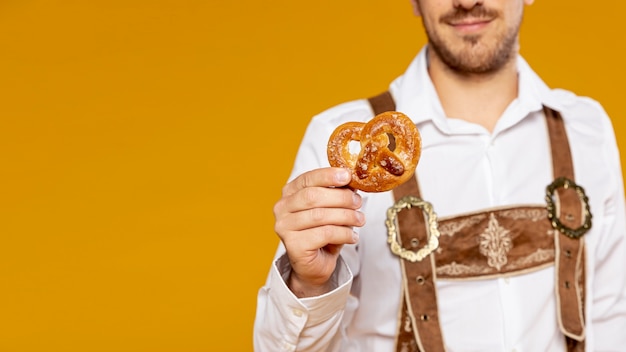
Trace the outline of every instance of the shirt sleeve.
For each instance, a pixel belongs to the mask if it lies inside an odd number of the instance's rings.
[[[257,308],[253,335],[255,352],[304,351],[338,351],[341,344],[343,320],[354,308],[348,302],[353,279],[354,268],[358,268],[355,258],[353,246],[344,246],[331,280],[336,284],[331,292],[320,296],[301,299],[297,298],[285,284],[291,270],[284,248],[281,243],[275,255],[266,284],[259,291],[257,298]],[[334,128],[345,121],[365,120],[373,113],[365,100],[359,100],[341,104],[323,112],[312,119],[307,128],[299,148],[289,180],[309,170],[329,166],[326,154],[326,143]],[[346,255],[349,259],[349,266],[346,260]]]
[[[612,192],[608,194],[604,202],[604,216],[599,220],[602,227],[601,238],[593,254],[595,261],[593,265],[594,275],[594,280],[591,284],[592,296],[591,324],[594,338],[594,346],[589,346],[592,351],[616,351],[626,346],[626,282],[626,212],[624,199],[623,180],[618,149],[610,120],[606,116],[603,120],[605,124],[605,133],[604,142],[606,161],[609,166],[608,171],[611,176],[610,180]]]
[[[336,268],[331,278],[336,287],[330,292],[320,296],[301,299],[297,298],[285,284],[291,269],[286,255],[281,255],[271,269],[268,282],[259,292],[257,300],[257,316],[254,329],[254,343],[255,351],[260,352],[269,351],[273,352],[284,351],[328,351],[339,343],[340,327],[345,305],[349,297],[353,274],[340,256]]]

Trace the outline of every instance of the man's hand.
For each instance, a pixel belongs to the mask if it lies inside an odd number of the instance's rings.
[[[323,294],[332,289],[329,279],[335,269],[338,257],[343,244],[355,244],[359,239],[353,230],[353,226],[362,226],[365,222],[364,215],[359,211],[362,201],[361,197],[351,189],[344,188],[350,181],[351,175],[349,170],[341,168],[323,168],[304,173],[283,187],[282,198],[274,205],[275,230],[285,246],[292,268],[288,284],[291,290],[299,297],[308,297]]]

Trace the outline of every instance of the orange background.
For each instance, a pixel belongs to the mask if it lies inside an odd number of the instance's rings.
[[[300,1],[100,0],[80,1],[6,0],[0,6],[0,352],[52,351],[252,351],[251,336],[257,290],[263,283],[278,240],[273,231],[272,208],[289,173],[297,145],[311,116],[337,103],[378,93],[403,70],[424,42],[420,21],[412,16],[409,0],[346,0]],[[621,147],[626,147],[624,87],[625,38],[623,28],[624,1],[595,7],[582,0],[540,0],[527,11],[522,37],[522,53],[551,86],[568,88],[601,101],[614,120]],[[258,135],[263,129],[276,128],[272,135]]]

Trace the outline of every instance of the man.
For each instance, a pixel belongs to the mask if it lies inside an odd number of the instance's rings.
[[[375,193],[354,192],[344,187],[350,181],[349,171],[327,167],[325,143],[335,127],[346,121],[368,121],[375,113],[366,99],[344,103],[315,116],[306,131],[290,179],[274,209],[280,245],[266,285],[259,292],[253,344],[257,351],[548,351],[626,351],[626,225],[621,165],[610,120],[598,102],[565,91],[549,89],[518,54],[519,32],[524,7],[534,0],[412,0],[416,16],[421,16],[429,41],[402,76],[389,86],[395,109],[411,117],[422,134],[422,154],[411,191],[432,205],[439,219],[440,249],[415,264],[392,253],[388,243],[387,210],[403,195],[398,191]],[[407,225],[407,233],[423,227]]]

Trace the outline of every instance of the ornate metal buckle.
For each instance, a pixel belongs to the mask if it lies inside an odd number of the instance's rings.
[[[431,204],[416,197],[412,196],[405,196],[399,200],[391,207],[387,211],[387,220],[385,221],[388,231],[388,242],[393,253],[403,259],[413,262],[420,261],[438,248],[439,244],[438,239],[440,235],[437,225],[437,217]],[[424,213],[427,226],[427,233],[428,243],[417,251],[413,251],[403,248],[398,239],[397,220],[397,214],[404,209],[409,209],[413,207],[419,207]]]
[[[588,199],[583,188],[570,179],[563,177],[559,177],[546,187],[546,196],[545,198],[547,203],[548,217],[551,221],[552,227],[569,237],[575,239],[582,237],[591,227],[592,223],[591,224],[592,213],[591,215]],[[567,189],[572,188],[575,190],[584,206],[584,222],[580,227],[573,229],[563,224],[562,223],[556,213],[556,206],[554,200],[554,196],[555,190],[560,187]]]

